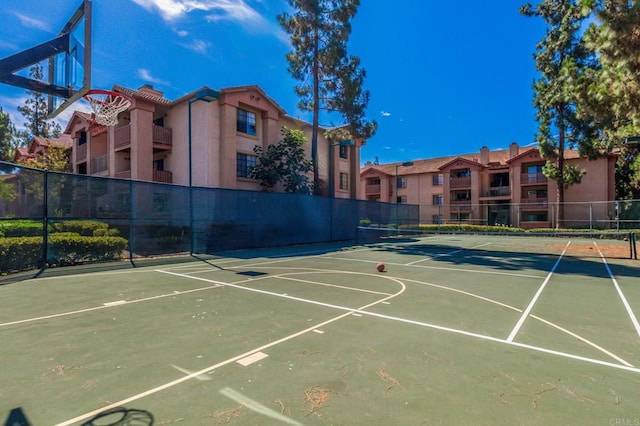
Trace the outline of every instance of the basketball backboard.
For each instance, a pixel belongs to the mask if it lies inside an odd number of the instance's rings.
[[[82,0],[82,2],[64,26],[56,38],[43,43],[0,60],[0,82],[19,87],[40,92],[48,96],[48,118],[53,118],[82,96],[90,89],[91,81],[91,44],[92,0]],[[44,77],[41,81],[26,75],[24,71],[39,63],[42,67]]]

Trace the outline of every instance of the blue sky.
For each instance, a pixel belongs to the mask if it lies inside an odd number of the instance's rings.
[[[543,23],[519,15],[520,0],[442,2],[433,0],[362,0],[355,20],[349,45],[350,53],[360,57],[362,66],[368,71],[365,86],[371,93],[367,116],[378,121],[378,132],[361,150],[361,162],[378,160],[382,163],[475,152],[485,145],[492,149],[506,148],[514,140],[522,146],[533,143],[536,127],[531,85],[536,75],[532,56],[536,42],[544,36]],[[92,88],[111,88],[115,83],[135,89],[147,83],[162,91],[168,99],[175,99],[204,85],[217,88],[257,84],[290,115],[310,121],[309,113],[298,111],[294,87],[296,83],[288,74],[285,54],[291,50],[287,36],[277,24],[276,15],[290,9],[286,0],[93,0],[93,65]],[[5,57],[53,38],[78,6],[80,1],[4,0],[0,15],[0,57]],[[0,105],[13,116],[14,125],[22,126],[24,119],[14,108],[24,103],[26,90],[0,84]],[[324,120],[325,125],[341,123]]]

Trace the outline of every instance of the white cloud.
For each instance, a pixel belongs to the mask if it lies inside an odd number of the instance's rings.
[[[50,31],[48,25],[44,22],[17,12],[13,12],[13,15],[17,17],[21,24],[25,27],[32,29],[36,29],[46,31]]]
[[[140,78],[145,81],[156,84],[166,85],[168,83],[167,82],[158,78],[153,76],[149,70],[143,68],[139,68],[137,72],[139,78]]]
[[[188,31],[184,30],[176,30],[176,34],[180,37],[187,37],[189,35]]]
[[[387,117],[391,116],[391,113],[386,111],[381,111],[381,115],[385,117]]]
[[[196,11],[211,12],[205,19],[211,22],[216,22],[222,20],[226,20],[235,21],[243,24],[262,25],[266,24],[265,19],[254,9],[243,0],[131,0],[135,3],[150,11],[158,11],[165,21],[173,21],[182,18],[191,12]]]
[[[207,54],[208,50],[211,45],[211,43],[203,40],[198,39],[194,39],[189,43],[181,43],[180,45],[190,50],[203,54]]]

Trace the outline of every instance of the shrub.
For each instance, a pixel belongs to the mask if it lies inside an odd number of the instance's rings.
[[[42,221],[22,220],[12,220],[0,222],[0,237],[17,237],[38,236],[42,236],[43,225]]]
[[[68,265],[80,262],[104,261],[122,258],[122,253],[127,247],[127,240],[123,238],[110,236],[104,237],[90,237],[82,236],[72,232],[66,232],[50,235],[48,240],[49,244],[48,250],[47,263],[59,265]],[[42,237],[11,237],[9,238],[0,238],[0,274],[5,274],[9,272],[38,268],[42,257]]]
[[[0,238],[0,274],[4,275],[9,272],[37,268],[42,257],[42,237],[10,237],[8,238]]]
[[[64,232],[74,232],[84,236],[118,236],[117,230],[109,228],[109,224],[97,221],[81,220],[77,220],[73,221],[67,221],[57,222],[52,225],[53,233]]]

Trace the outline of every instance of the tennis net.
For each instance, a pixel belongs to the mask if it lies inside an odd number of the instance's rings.
[[[585,231],[581,230],[537,231],[512,231],[508,228],[492,230],[474,230],[470,228],[439,228],[415,229],[380,227],[357,227],[357,240],[359,244],[379,244],[389,249],[428,255],[437,254],[458,250],[550,255],[564,253],[569,256],[582,257],[598,257],[626,259],[637,259],[637,233],[626,231]]]

